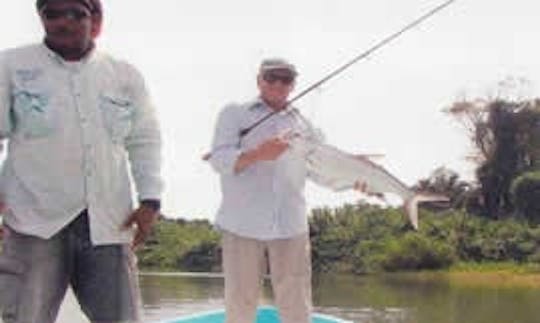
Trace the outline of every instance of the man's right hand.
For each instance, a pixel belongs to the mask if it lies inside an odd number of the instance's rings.
[[[237,174],[249,166],[259,161],[271,161],[275,160],[289,148],[289,143],[285,140],[279,137],[275,137],[268,140],[262,143],[254,149],[245,152],[241,154],[236,163],[234,169]]]
[[[283,153],[289,148],[289,143],[281,138],[275,137],[264,142],[257,147],[255,151],[258,158],[256,159],[263,161],[270,161],[275,160]]]

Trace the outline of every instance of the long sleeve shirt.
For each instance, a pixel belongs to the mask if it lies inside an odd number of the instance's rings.
[[[308,226],[304,188],[308,173],[304,151],[288,149],[276,161],[260,161],[235,174],[234,167],[242,152],[252,149],[270,138],[292,132],[301,133],[305,136],[312,136],[316,133],[309,123],[294,109],[289,109],[275,115],[240,139],[239,132],[272,111],[262,100],[258,99],[244,104],[232,104],[225,107],[219,115],[212,145],[211,165],[220,175],[222,201],[216,217],[216,226],[241,236],[263,240],[289,238],[307,232]]]
[[[0,138],[8,138],[7,155],[0,176],[0,194],[8,209],[4,216],[4,223],[19,232],[48,239],[67,225],[85,208],[89,211],[91,239],[95,245],[130,242],[133,232],[121,230],[121,225],[134,208],[133,193],[140,199],[159,199],[162,191],[161,168],[161,137],[156,114],[141,76],[131,65],[94,50],[82,61],[68,63],[41,43],[9,50],[0,53]]]

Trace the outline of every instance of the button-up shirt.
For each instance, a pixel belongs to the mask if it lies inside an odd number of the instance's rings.
[[[275,115],[254,129],[241,139],[238,133],[272,111],[262,100],[258,99],[244,104],[232,104],[225,107],[219,115],[214,136],[210,161],[213,167],[220,175],[222,194],[222,201],[216,217],[216,226],[241,236],[263,240],[289,238],[307,232],[308,228],[304,190],[306,179],[308,175],[304,153],[300,150],[288,149],[276,161],[259,161],[238,173],[234,172],[234,165],[242,152],[253,149],[264,141],[276,136],[284,135],[291,132],[300,133],[305,136],[314,136],[316,133],[308,122],[293,107]]]
[[[131,241],[132,231],[121,231],[121,225],[134,208],[133,193],[140,199],[160,199],[162,184],[160,175],[161,141],[157,119],[142,78],[133,66],[95,50],[79,62],[67,62],[42,44],[37,44],[0,52],[0,137],[8,139],[7,156],[0,176],[0,194],[8,209],[4,216],[4,223],[19,232],[47,239],[67,225],[84,209],[88,209],[91,238],[94,244],[125,243]]]

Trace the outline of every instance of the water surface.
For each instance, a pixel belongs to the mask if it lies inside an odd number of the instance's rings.
[[[314,279],[314,292],[313,298],[316,311],[337,316],[361,323],[540,323],[540,288],[523,284],[519,286],[509,285],[499,281],[477,284],[473,281],[462,282],[448,279],[447,275],[399,274],[377,276],[320,276]],[[145,321],[150,322],[223,307],[223,279],[218,276],[207,276],[163,275],[148,274],[141,276],[141,286],[143,294]],[[261,303],[270,304],[272,297],[270,289],[266,281]]]

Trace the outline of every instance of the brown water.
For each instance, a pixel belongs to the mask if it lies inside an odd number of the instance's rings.
[[[320,276],[314,280],[314,303],[316,311],[334,315],[360,323],[540,323],[540,287],[524,284],[509,284],[500,279],[490,280],[473,278],[468,280],[450,280],[447,275],[394,274],[381,276]],[[194,277],[184,276],[142,275],[141,286],[143,293],[145,321],[152,322],[191,313],[219,308],[223,307],[223,282],[221,278],[202,276]],[[261,303],[271,303],[271,292],[267,285]]]

